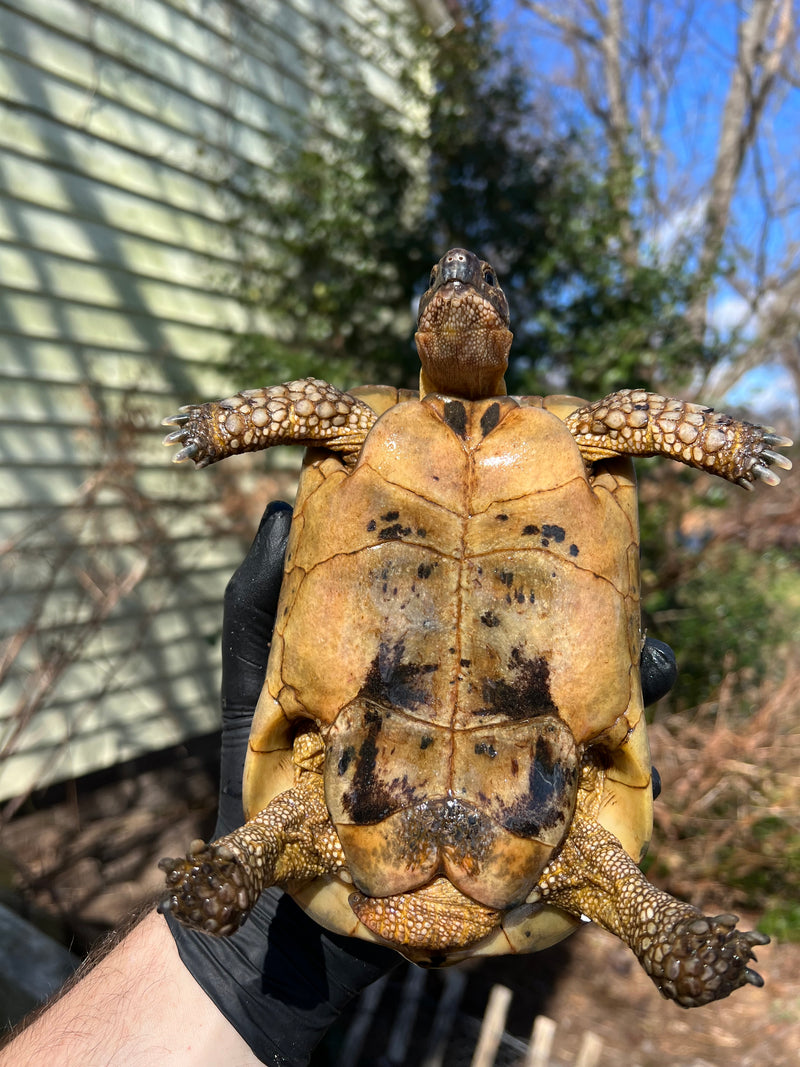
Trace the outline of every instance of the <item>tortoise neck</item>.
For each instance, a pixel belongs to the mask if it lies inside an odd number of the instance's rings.
[[[420,376],[420,397],[435,393],[473,399],[503,395],[507,392],[504,379],[512,338],[511,332],[505,329],[470,330],[466,336],[457,332],[416,332],[415,339],[422,366]]]

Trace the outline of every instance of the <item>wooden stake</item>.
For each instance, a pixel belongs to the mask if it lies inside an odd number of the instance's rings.
[[[556,1029],[556,1023],[547,1016],[538,1016],[535,1020],[532,1030],[531,1037],[523,1067],[549,1067],[550,1057]]]
[[[498,984],[492,988],[483,1018],[480,1034],[471,1063],[471,1067],[492,1067],[504,1032],[506,1019],[512,995],[511,990],[504,986]]]

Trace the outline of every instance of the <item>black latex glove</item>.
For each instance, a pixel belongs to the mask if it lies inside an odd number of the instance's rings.
[[[669,692],[677,680],[677,666],[674,653],[670,646],[663,642],[648,637],[645,641],[640,660],[642,694],[645,707],[654,703]],[[657,768],[651,767],[653,796],[656,800],[661,792],[661,780]]]
[[[187,930],[167,913],[166,918],[185,966],[262,1062],[279,1067],[303,1067],[315,1047],[354,995],[404,960],[392,950],[356,939],[333,935],[317,925],[282,891],[273,887],[262,894],[244,926],[232,938],[217,938]],[[229,582],[225,595],[222,646],[222,703],[223,721],[219,815],[213,838],[220,837],[243,824],[242,776],[251,722],[264,679],[281,582],[284,557],[292,512],[288,505],[276,502],[268,507],[247,557]],[[642,654],[642,686],[646,705],[668,693],[676,678],[675,659],[669,646],[647,638]]]
[[[664,642],[647,637],[640,659],[642,692],[644,707],[649,706],[667,694],[673,687],[677,678],[677,666],[673,650]]]
[[[312,1051],[352,997],[383,974],[404,962],[395,951],[356,939],[332,935],[316,924],[282,891],[274,887],[263,892],[244,926],[231,938],[217,938],[187,930],[168,914],[166,918],[182,959],[192,975],[263,1063],[280,1067],[299,1067],[308,1063]],[[242,775],[252,717],[263,684],[282,575],[283,562],[292,512],[287,504],[277,503],[268,507],[250,551],[226,588],[222,644],[223,668],[222,695],[223,722],[220,803],[215,839],[243,824]]]

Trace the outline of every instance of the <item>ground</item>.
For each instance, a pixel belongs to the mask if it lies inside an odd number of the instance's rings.
[[[758,951],[758,968],[767,982],[763,991],[748,987],[719,1005],[687,1011],[663,1000],[625,947],[600,929],[587,926],[555,950],[533,956],[485,961],[469,966],[461,1010],[476,1020],[482,1016],[490,989],[497,981],[510,987],[514,994],[506,1029],[526,1041],[536,1014],[546,1014],[557,1022],[556,1064],[572,1064],[584,1033],[592,1031],[603,1040],[602,1067],[687,1067],[768,1065],[775,1067],[795,1066],[800,1045],[800,944],[774,943]],[[134,762],[115,775],[100,775],[41,797],[3,828],[0,868],[2,896],[41,916],[80,950],[161,887],[157,859],[181,849],[195,836],[208,836],[213,822],[215,738],[208,738],[159,758]],[[426,981],[425,996],[431,1002],[441,987],[441,976],[432,973]],[[377,1067],[380,1052],[373,1047],[359,1060],[363,1067]],[[417,1025],[424,1030],[427,1015],[420,1011]],[[753,926],[756,916],[746,915],[745,926]],[[322,1052],[318,1063],[333,1062]],[[387,995],[381,1003],[397,1003]],[[709,909],[720,910],[714,898]]]

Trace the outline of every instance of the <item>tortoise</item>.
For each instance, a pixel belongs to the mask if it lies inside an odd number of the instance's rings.
[[[439,966],[475,955],[532,952],[563,938],[583,920],[593,920],[626,941],[662,993],[685,1007],[709,1003],[762,978],[747,965],[766,936],[736,929],[737,916],[707,916],[649,883],[638,868],[651,835],[653,790],[640,680],[639,536],[632,456],[662,455],[751,488],[756,480],[777,485],[788,439],[702,406],[635,389],[622,389],[592,404],[575,397],[508,397],[504,381],[511,341],[507,300],[489,263],[457,247],[435,265],[420,304],[416,340],[421,363],[419,392],[379,386],[342,391],[322,380],[307,378],[180,410],[164,443],[182,445],[174,459],[202,467],[233,454],[289,443],[308,446],[295,506],[266,680],[252,725],[243,786],[247,824],[213,843],[193,842],[185,859],[162,859],[169,892],[163,906],[189,927],[224,936],[236,931],[265,887],[281,885],[325,928],[391,946],[416,963]]]

